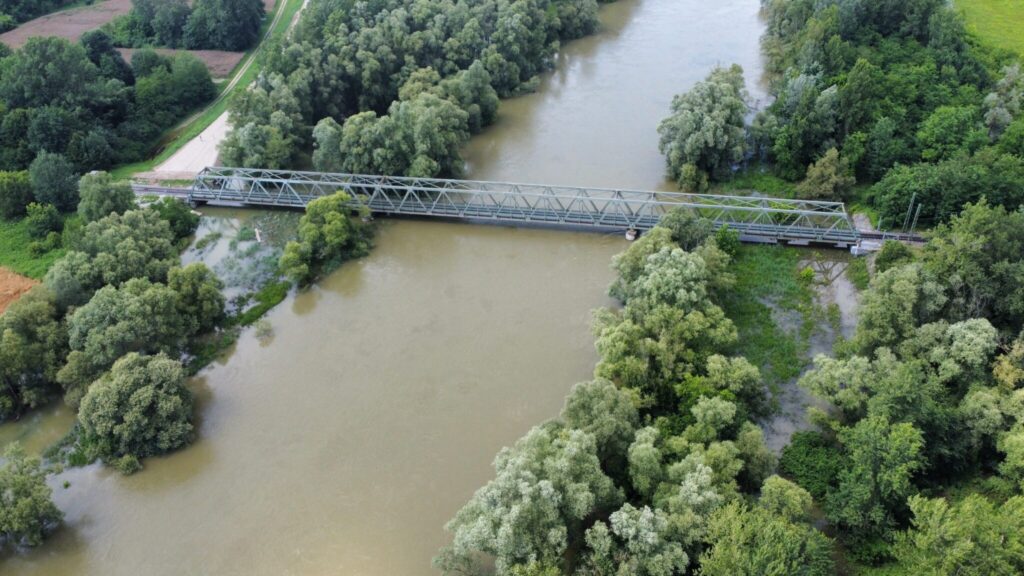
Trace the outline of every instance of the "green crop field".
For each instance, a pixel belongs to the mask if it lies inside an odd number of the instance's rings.
[[[1013,51],[1024,56],[1024,0],[955,0],[956,7],[965,15],[968,29],[981,40],[995,47]]]

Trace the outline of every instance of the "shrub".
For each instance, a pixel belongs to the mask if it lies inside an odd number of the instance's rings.
[[[11,219],[25,215],[27,205],[34,199],[28,172],[22,171],[20,172],[0,172],[0,218]]]
[[[837,484],[839,472],[845,468],[842,453],[820,433],[813,431],[802,431],[794,434],[789,444],[783,449],[779,464],[780,470],[809,492],[815,499],[822,499],[829,490]]]
[[[30,203],[27,207],[27,218],[26,218],[29,234],[34,238],[44,239],[52,232],[61,232],[63,224],[62,219],[56,208],[51,204],[46,204]]]

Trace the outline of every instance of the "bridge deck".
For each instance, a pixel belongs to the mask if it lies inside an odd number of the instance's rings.
[[[857,243],[860,236],[842,203],[791,199],[696,194],[473,181],[231,168],[208,168],[198,175],[190,190],[137,186],[139,193],[159,193],[184,196],[193,203],[233,204],[274,207],[301,207],[316,199],[342,190],[351,195],[353,208],[365,208],[376,214],[450,218],[507,223],[532,223],[588,228],[646,231],[655,226],[665,214],[676,208],[684,207],[720,226],[728,226],[746,236],[765,241],[794,241],[817,242],[843,246]]]

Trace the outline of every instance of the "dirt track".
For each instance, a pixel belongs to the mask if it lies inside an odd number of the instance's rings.
[[[0,267],[0,314],[13,302],[38,283],[37,281],[17,274],[5,268]]]

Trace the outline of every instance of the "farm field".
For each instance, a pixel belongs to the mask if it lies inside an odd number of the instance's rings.
[[[98,28],[117,17],[129,12],[133,6],[131,0],[105,0],[95,4],[48,14],[27,22],[16,28],[0,35],[0,41],[15,50],[25,44],[31,36],[56,36],[75,41],[84,33]]]
[[[169,56],[186,52],[191,54],[199,59],[205,64],[213,78],[217,79],[229,77],[235,68],[245,56],[245,52],[234,52],[215,50],[181,50],[162,48],[158,48],[154,50],[163,55]],[[137,49],[125,48],[119,48],[118,50],[126,62],[131,62],[132,56]]]
[[[1013,51],[1024,56],[1024,3],[1019,0],[955,0],[956,7],[964,14],[969,30],[983,41],[995,47]]]
[[[97,29],[118,17],[129,12],[132,7],[132,0],[105,0],[92,5],[73,8],[42,16],[0,35],[0,41],[14,50],[22,46],[33,36],[59,36],[76,42],[85,32]],[[231,52],[215,50],[190,50],[189,52],[204,62],[214,78],[227,78],[245,56],[245,52]],[[263,0],[268,15],[272,16],[276,0]],[[130,62],[133,49],[119,49],[125,59]],[[163,54],[171,54],[185,51],[159,48],[156,50]]]
[[[18,274],[0,266],[0,313],[3,313],[10,304],[38,283],[38,281],[32,279]]]

